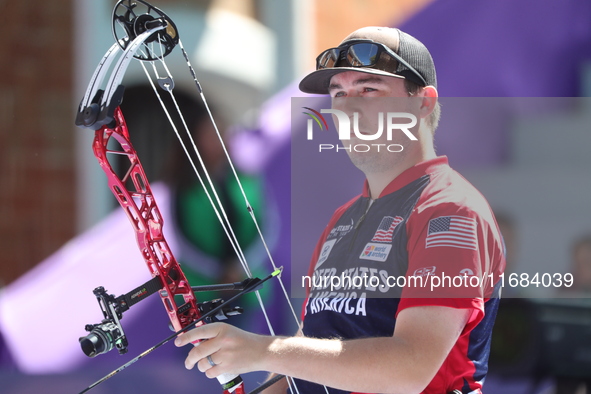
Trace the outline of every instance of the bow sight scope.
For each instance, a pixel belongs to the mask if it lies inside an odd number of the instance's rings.
[[[92,325],[86,325],[85,329],[90,333],[87,336],[79,338],[80,345],[85,355],[89,357],[94,357],[100,354],[106,353],[116,347],[121,355],[127,352],[127,340],[124,334],[114,322],[110,321],[107,321],[100,324]]]
[[[128,342],[120,322],[123,311],[127,310],[128,306],[123,297],[116,298],[112,295],[107,294],[106,290],[101,286],[93,290],[102,311],[104,318],[100,324],[89,324],[85,326],[85,330],[89,332],[87,336],[79,338],[80,345],[85,355],[89,357],[94,357],[112,350],[114,347],[118,349],[119,353],[123,354],[127,352]]]

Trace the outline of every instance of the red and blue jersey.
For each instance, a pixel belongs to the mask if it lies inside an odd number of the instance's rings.
[[[457,389],[464,393],[479,393],[486,375],[492,330],[500,296],[499,277],[505,266],[503,242],[491,209],[484,197],[466,180],[449,167],[446,156],[417,164],[402,173],[388,185],[377,199],[370,199],[367,182],[362,194],[338,209],[323,232],[312,257],[309,274],[312,279],[308,297],[304,307],[304,335],[310,337],[351,339],[393,335],[398,313],[406,308],[429,305],[468,309],[472,311],[467,325],[438,372],[423,393],[428,394],[445,394]],[[297,381],[298,390],[307,393],[326,393],[324,387],[307,382]],[[329,387],[329,393],[347,393]]]

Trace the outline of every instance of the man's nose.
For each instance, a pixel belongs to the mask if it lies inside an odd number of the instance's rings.
[[[348,115],[352,117],[355,112],[361,112],[362,108],[362,104],[361,100],[365,100],[357,92],[353,95],[347,96],[334,98],[332,102],[332,108],[344,112]]]

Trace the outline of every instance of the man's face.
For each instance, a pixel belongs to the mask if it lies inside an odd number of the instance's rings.
[[[357,137],[351,131],[351,139],[342,141],[343,146],[351,147],[351,152],[347,151],[352,162],[363,171],[386,171],[405,157],[412,145],[419,142],[411,140],[402,130],[394,129],[391,133],[387,132],[388,127],[387,114],[394,112],[411,113],[418,117],[419,100],[415,97],[410,97],[405,87],[404,79],[376,75],[353,71],[348,71],[332,76],[328,90],[332,100],[332,108],[345,112],[350,119],[351,129],[356,123],[360,133],[367,136],[375,135],[380,128],[380,120],[383,128],[381,136],[374,140],[364,140]],[[392,123],[408,124],[409,118],[395,118]],[[368,146],[372,149],[363,152],[355,151],[354,146]],[[394,145],[403,147],[389,151],[384,147]],[[416,138],[418,134],[416,127],[409,130]]]

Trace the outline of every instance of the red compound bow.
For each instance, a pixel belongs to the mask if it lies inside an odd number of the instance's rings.
[[[130,141],[127,127],[120,107],[125,89],[121,83],[126,70],[133,58],[139,59],[157,95],[157,90],[143,62],[150,64],[156,69],[154,62],[161,62],[169,72],[162,60],[179,44],[180,48],[206,107],[207,103],[179,37],[176,26],[168,16],[157,8],[142,0],[120,0],[115,6],[113,13],[113,31],[116,42],[107,52],[95,70],[76,117],[76,125],[95,130],[93,151],[108,179],[109,187],[131,222],[143,258],[152,276],[151,280],[124,295],[117,297],[108,294],[103,287],[97,287],[94,291],[104,316],[102,323],[86,325],[88,335],[79,339],[86,356],[93,357],[116,348],[122,354],[127,352],[127,339],[120,321],[123,313],[133,305],[154,293],[158,293],[176,332],[124,365],[82,391],[86,392],[114,375],[179,334],[205,322],[223,318],[239,312],[236,308],[226,308],[227,304],[245,293],[259,289],[263,282],[273,277],[279,277],[280,269],[276,268],[241,185],[247,208],[256,224],[275,271],[265,279],[252,278],[244,257],[211,181],[205,170],[205,175],[213,191],[213,198],[208,192],[208,197],[220,221],[249,277],[243,282],[221,285],[203,286],[198,290],[241,290],[236,295],[225,302],[218,300],[201,303],[197,302],[194,292],[168,245],[163,234],[163,219],[140,161]],[[227,374],[218,377],[225,394],[244,394],[244,386],[241,377]],[[112,155],[125,157],[128,166],[121,177],[114,169],[109,159]],[[172,95],[174,81],[170,73],[165,77],[159,77],[155,71],[159,86]],[[205,182],[193,162],[191,162],[200,182],[206,191]],[[194,152],[204,170],[199,153],[193,143]],[[251,393],[259,392],[270,384],[265,384]],[[104,89],[100,89],[108,74],[109,78]],[[230,161],[231,167],[237,180],[236,171]],[[187,148],[183,143],[184,152],[189,156]],[[168,112],[160,100],[164,110],[169,118]],[[178,139],[182,141],[174,124]],[[229,161],[229,156],[224,146]]]

